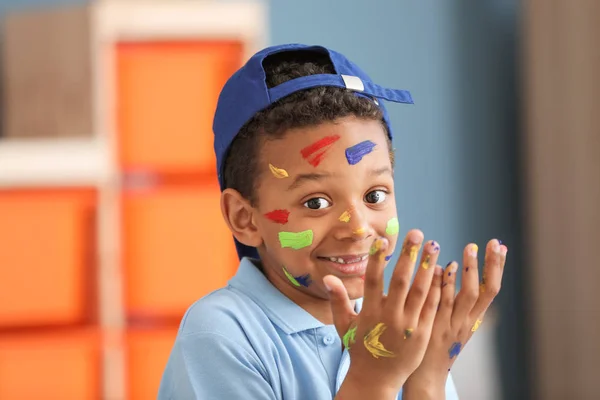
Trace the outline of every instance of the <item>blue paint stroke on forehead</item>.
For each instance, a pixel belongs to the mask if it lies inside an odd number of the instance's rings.
[[[363,157],[373,151],[376,144],[369,140],[367,140],[346,149],[345,154],[349,164],[354,165],[358,163]]]

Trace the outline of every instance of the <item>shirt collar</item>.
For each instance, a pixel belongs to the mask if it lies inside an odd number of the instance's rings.
[[[230,286],[243,293],[259,304],[272,322],[288,335],[311,329],[319,328],[325,326],[305,310],[295,303],[282,293],[268,280],[250,258],[243,258],[240,263],[237,273],[229,282]],[[362,305],[362,298],[356,300],[355,311],[360,312]]]
[[[257,302],[272,322],[287,334],[291,334],[311,329],[326,326],[306,311],[283,294],[274,286],[268,280],[249,258],[243,258],[240,263],[238,270],[235,276],[229,281],[229,285],[243,293]]]

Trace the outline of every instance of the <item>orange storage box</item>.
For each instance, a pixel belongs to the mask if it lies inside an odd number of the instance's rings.
[[[17,334],[0,334],[0,399],[30,400],[45,399],[76,400],[87,400],[100,399],[101,357],[98,333],[91,331],[63,331],[55,333]]]
[[[156,399],[161,379],[176,337],[177,331],[177,327],[172,328],[165,328],[154,330],[132,330],[127,333],[127,374],[128,394],[127,398],[130,400],[137,400]]]
[[[94,233],[94,191],[28,191],[0,192],[0,304],[0,327],[15,327],[75,323],[90,320],[94,313],[89,300],[93,295],[92,285]]]
[[[213,149],[212,121],[219,93],[226,81],[242,64],[243,45],[236,41],[182,41],[178,42],[157,42],[119,43],[116,48],[117,72],[117,113],[120,161],[125,170],[149,170],[170,174],[184,172],[203,173],[216,171]]]
[[[126,301],[129,315],[134,317],[145,316],[178,319],[193,302],[206,294],[225,285],[237,268],[238,261],[232,236],[221,216],[219,205],[220,191],[216,185],[192,185],[180,187],[161,187],[143,192],[125,193],[123,201],[123,246],[126,283]]]

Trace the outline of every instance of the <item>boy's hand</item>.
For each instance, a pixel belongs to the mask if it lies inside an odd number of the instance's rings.
[[[407,395],[413,390],[422,393],[424,389],[434,388],[438,394],[443,394],[444,387],[451,367],[466,344],[482,322],[486,311],[500,290],[507,250],[506,246],[500,244],[499,240],[493,239],[487,245],[483,273],[483,278],[480,285],[478,272],[477,249],[476,244],[470,244],[465,247],[463,264],[462,287],[459,293],[455,297],[456,272],[459,265],[455,262],[449,264],[443,274],[442,292],[440,306],[436,316],[430,341],[423,362],[407,381],[404,389]],[[438,398],[434,393],[433,398]]]
[[[441,294],[442,268],[436,265],[440,247],[434,242],[428,242],[424,247],[423,255],[412,288],[410,284],[418,253],[423,241],[423,233],[418,230],[412,230],[407,235],[402,251],[391,280],[388,295],[383,295],[384,285],[383,272],[385,265],[385,257],[388,253],[388,242],[386,238],[375,239],[366,273],[363,306],[358,316],[353,310],[345,288],[339,278],[331,275],[324,278],[325,285],[330,288],[331,304],[336,328],[345,345],[350,348],[351,364],[346,380],[353,381],[353,387],[376,387],[379,393],[385,393],[395,397],[406,380],[421,363],[428,344]]]

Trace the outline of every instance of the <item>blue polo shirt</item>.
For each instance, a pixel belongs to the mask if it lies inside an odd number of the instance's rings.
[[[225,399],[290,400],[294,399],[331,400],[340,387],[350,365],[349,353],[345,351],[333,325],[324,325],[274,287],[249,259],[243,258],[238,270],[227,286],[204,297],[191,306],[184,316],[161,382],[158,396],[158,400]],[[446,386],[446,400],[459,399],[450,377]],[[356,306],[358,312],[363,301],[357,299]],[[400,391],[398,399],[403,398]]]

